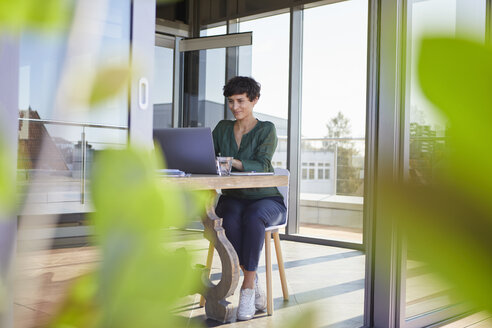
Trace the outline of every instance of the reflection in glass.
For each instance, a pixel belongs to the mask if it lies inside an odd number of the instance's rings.
[[[155,48],[154,75],[154,91],[152,94],[154,107],[153,126],[155,128],[167,128],[172,127],[172,117],[173,95],[173,71],[174,63],[173,58],[174,54],[174,50],[172,49],[156,46]]]
[[[303,42],[303,65],[301,148],[300,226],[299,234],[355,243],[362,243],[363,206],[366,93],[367,31],[368,4],[366,0],[353,0],[306,9],[304,13]]]
[[[224,48],[217,49],[190,51],[185,53],[185,72],[183,108],[183,125],[186,127],[209,127],[213,129],[220,120],[224,119],[224,109],[225,101],[222,93],[222,89],[225,83],[225,59],[226,53]],[[193,73],[188,72],[191,67],[198,67],[198,71]],[[194,65],[189,65],[193,62]]]
[[[68,79],[73,82],[70,89],[65,91],[81,94],[84,87],[96,73],[105,67],[111,67],[115,65],[128,65],[130,44],[130,1],[109,0],[106,17],[95,11],[83,17],[85,29],[80,31],[79,47],[75,47],[67,55],[67,43],[68,31],[62,30],[49,34],[31,30],[23,32],[20,38],[18,171],[20,185],[29,185],[28,195],[29,209],[43,211],[49,209],[51,213],[77,211],[76,207],[66,206],[71,203],[83,203],[87,198],[85,192],[89,177],[92,158],[97,151],[109,147],[120,147],[127,143],[128,107],[128,95],[126,87],[117,95],[100,103],[90,105],[86,99],[81,104],[66,100],[62,102],[67,108],[55,108],[60,96],[67,96],[59,92],[62,79],[66,83],[64,75],[70,73]],[[72,64],[70,72],[65,66],[68,62]]]
[[[190,127],[209,127],[213,129],[220,120],[224,119],[225,99],[222,93],[222,89],[225,84],[226,54],[226,48],[213,49],[184,52],[185,63],[184,68],[184,77],[183,118],[183,125]],[[208,36],[222,34],[226,34],[225,25],[200,31],[201,36]]]
[[[225,99],[223,95],[223,87],[226,83],[225,78],[226,54],[225,49],[212,49],[206,50],[205,75],[205,84],[202,86],[205,90],[205,98],[204,102],[205,112],[206,113],[204,126],[214,128],[217,123],[224,118],[224,109]]]
[[[50,120],[37,120],[31,116],[31,120],[23,116],[20,120],[19,125],[18,168],[19,184],[25,188],[30,182],[28,198],[30,205],[29,211],[37,209],[43,212],[43,205],[51,205],[62,202],[84,202],[87,198],[89,180],[93,158],[96,153],[106,148],[121,148],[126,145],[127,135],[126,127],[72,123],[68,124]],[[41,150],[44,152],[41,160]]]
[[[416,184],[432,184],[440,167],[441,160],[447,151],[446,132],[449,128],[445,119],[425,97],[419,87],[417,77],[417,62],[421,38],[426,35],[458,36],[472,38],[483,42],[485,38],[486,2],[482,0],[461,1],[457,0],[429,0],[427,1],[411,1],[407,10],[411,13],[408,25],[407,49],[409,49],[407,68],[408,83],[407,90],[407,123],[406,127],[408,137],[406,147],[405,178]],[[428,268],[427,264],[420,261],[415,255],[411,244],[407,244],[406,278],[406,298],[405,317],[408,319],[446,308],[456,303],[450,296],[450,286],[446,284]]]

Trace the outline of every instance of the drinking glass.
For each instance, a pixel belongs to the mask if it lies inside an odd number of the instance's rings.
[[[229,176],[232,168],[232,161],[233,157],[217,157],[216,160],[217,174],[220,176]]]

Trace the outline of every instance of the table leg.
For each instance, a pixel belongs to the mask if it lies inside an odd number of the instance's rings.
[[[231,321],[232,309],[232,304],[225,299],[232,295],[236,289],[238,284],[240,273],[240,269],[238,257],[232,245],[226,236],[222,224],[222,218],[217,217],[213,206],[210,206],[203,221],[205,229],[204,234],[207,239],[212,242],[220,258],[222,266],[222,274],[220,282],[216,285],[211,282],[207,273],[204,277],[204,282],[206,286],[205,297],[206,301],[205,306],[205,312],[207,317],[221,322],[226,322]]]

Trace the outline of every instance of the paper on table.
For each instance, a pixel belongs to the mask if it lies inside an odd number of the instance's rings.
[[[160,175],[171,176],[186,176],[186,173],[180,170],[176,169],[159,169],[155,171]]]
[[[248,171],[244,172],[231,172],[230,175],[235,175],[239,176],[244,175],[274,175],[274,172],[259,172],[251,171]]]

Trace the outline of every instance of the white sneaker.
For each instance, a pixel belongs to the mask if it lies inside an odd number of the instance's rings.
[[[256,310],[255,307],[255,289],[240,289],[240,296],[239,303],[237,311],[237,319],[245,321],[245,320],[249,320],[253,318]]]
[[[264,311],[265,310],[267,306],[267,302],[265,294],[261,287],[259,283],[258,275],[256,275],[255,280],[255,306],[256,310]]]

